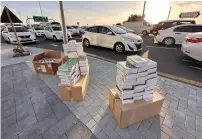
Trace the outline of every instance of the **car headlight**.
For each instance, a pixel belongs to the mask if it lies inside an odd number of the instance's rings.
[[[124,39],[131,42],[135,42],[135,40],[133,39],[123,37]]]
[[[16,38],[17,37],[13,34],[10,34],[11,39],[12,38]]]

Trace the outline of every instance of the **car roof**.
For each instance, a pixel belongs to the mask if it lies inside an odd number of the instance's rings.
[[[195,20],[163,20],[165,21],[161,21],[158,23],[163,22],[193,22],[194,21],[195,23]]]

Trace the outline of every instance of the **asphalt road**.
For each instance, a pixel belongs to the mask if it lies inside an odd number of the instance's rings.
[[[154,44],[153,37],[151,36],[145,36],[144,38],[143,36],[144,44],[142,52],[136,53],[127,52],[123,53],[117,53],[110,49],[109,49],[93,46],[85,48],[84,49],[85,52],[92,54],[110,59],[117,61],[124,61],[128,55],[136,54],[141,55],[145,55],[149,58],[157,62],[158,64],[158,71],[164,73],[172,75],[179,77],[185,78],[189,80],[193,80],[202,83],[202,63],[200,63],[188,57],[182,53],[179,46],[166,47],[162,45],[156,44]],[[39,42],[37,43],[30,44],[26,44],[26,46],[31,47],[37,47],[46,49],[57,50],[63,51],[62,44],[64,42],[55,42],[52,40],[44,40],[44,38],[38,37]],[[81,37],[74,37],[74,39],[80,42],[81,41]]]

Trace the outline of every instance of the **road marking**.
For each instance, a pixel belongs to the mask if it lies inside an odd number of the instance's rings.
[[[154,48],[167,49],[171,49],[176,50],[178,48],[172,48],[166,47],[162,47],[150,46],[145,46],[143,47]]]
[[[202,70],[202,68],[192,66],[188,66],[195,69]]]
[[[189,84],[194,85],[200,87],[202,87],[202,83],[200,82],[195,81],[188,79],[172,75],[160,72],[158,72],[158,75],[164,77],[174,80]],[[109,62],[114,63],[115,63],[116,65],[117,61],[106,58],[99,56],[87,53],[87,56],[89,56],[99,59]]]
[[[57,47],[59,45],[53,44],[50,45]]]

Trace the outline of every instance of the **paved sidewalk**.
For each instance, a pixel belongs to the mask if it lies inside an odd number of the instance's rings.
[[[160,115],[146,120],[124,129],[119,128],[108,106],[108,90],[115,86],[116,67],[115,64],[94,58],[88,56],[90,67],[90,80],[87,94],[84,101],[77,102],[75,101],[66,101],[63,103],[57,98],[58,92],[57,86],[59,82],[57,75],[36,74],[26,67],[24,76],[31,75],[35,75],[39,84],[46,83],[46,88],[50,87],[48,91],[44,94],[43,93],[35,94],[36,101],[39,101],[46,106],[51,108],[41,108],[39,103],[36,103],[36,108],[37,112],[34,111],[35,118],[33,115],[29,116],[31,120],[25,120],[16,125],[15,119],[13,122],[5,122],[10,124],[9,128],[11,129],[9,135],[3,132],[2,135],[8,136],[16,134],[21,129],[28,129],[25,125],[31,127],[28,131],[38,136],[38,134],[44,138],[57,138],[63,134],[69,137],[67,132],[66,132],[71,125],[82,125],[88,132],[86,138],[90,138],[90,137],[102,139],[154,139],[158,138],[161,139],[200,139],[202,135],[202,88],[197,87],[161,77],[158,77],[158,83],[156,89],[160,90],[161,94],[165,96],[165,100]],[[46,116],[47,113],[58,113],[59,116],[55,115],[52,117],[57,123],[52,124],[52,127],[47,130],[40,124],[36,127],[32,126],[40,122],[40,118]],[[69,126],[65,127],[67,125],[59,122],[58,117],[65,117],[65,113],[73,119],[70,123],[64,120]],[[74,126],[71,132],[70,138],[80,138],[71,135],[81,129]],[[57,107],[59,111],[64,108],[67,112],[54,112],[55,109],[51,107]],[[56,100],[62,107],[50,102],[48,98],[52,100]],[[9,110],[16,114],[17,107]],[[32,103],[34,110],[35,110],[34,102],[29,101],[24,104]],[[33,71],[33,67],[31,63],[27,63],[27,64]],[[47,101],[47,103],[41,100],[41,97]],[[39,128],[40,127],[44,130],[33,130]],[[20,73],[15,73],[14,75],[20,76]],[[38,118],[36,112],[43,113],[38,115]],[[9,59],[6,63],[9,65]],[[29,77],[28,81],[32,82]],[[17,99],[18,95],[13,98]],[[33,110],[28,113],[32,114]],[[62,104],[66,104],[67,108]],[[51,122],[46,122],[51,125]],[[20,128],[15,128],[19,125]],[[19,82],[16,79],[15,82]],[[12,102],[8,104],[12,105]],[[32,96],[33,93],[29,94]],[[48,92],[53,92],[49,94]],[[20,63],[24,65],[26,64]],[[21,101],[19,101],[20,105]],[[3,106],[2,111],[3,113]]]

